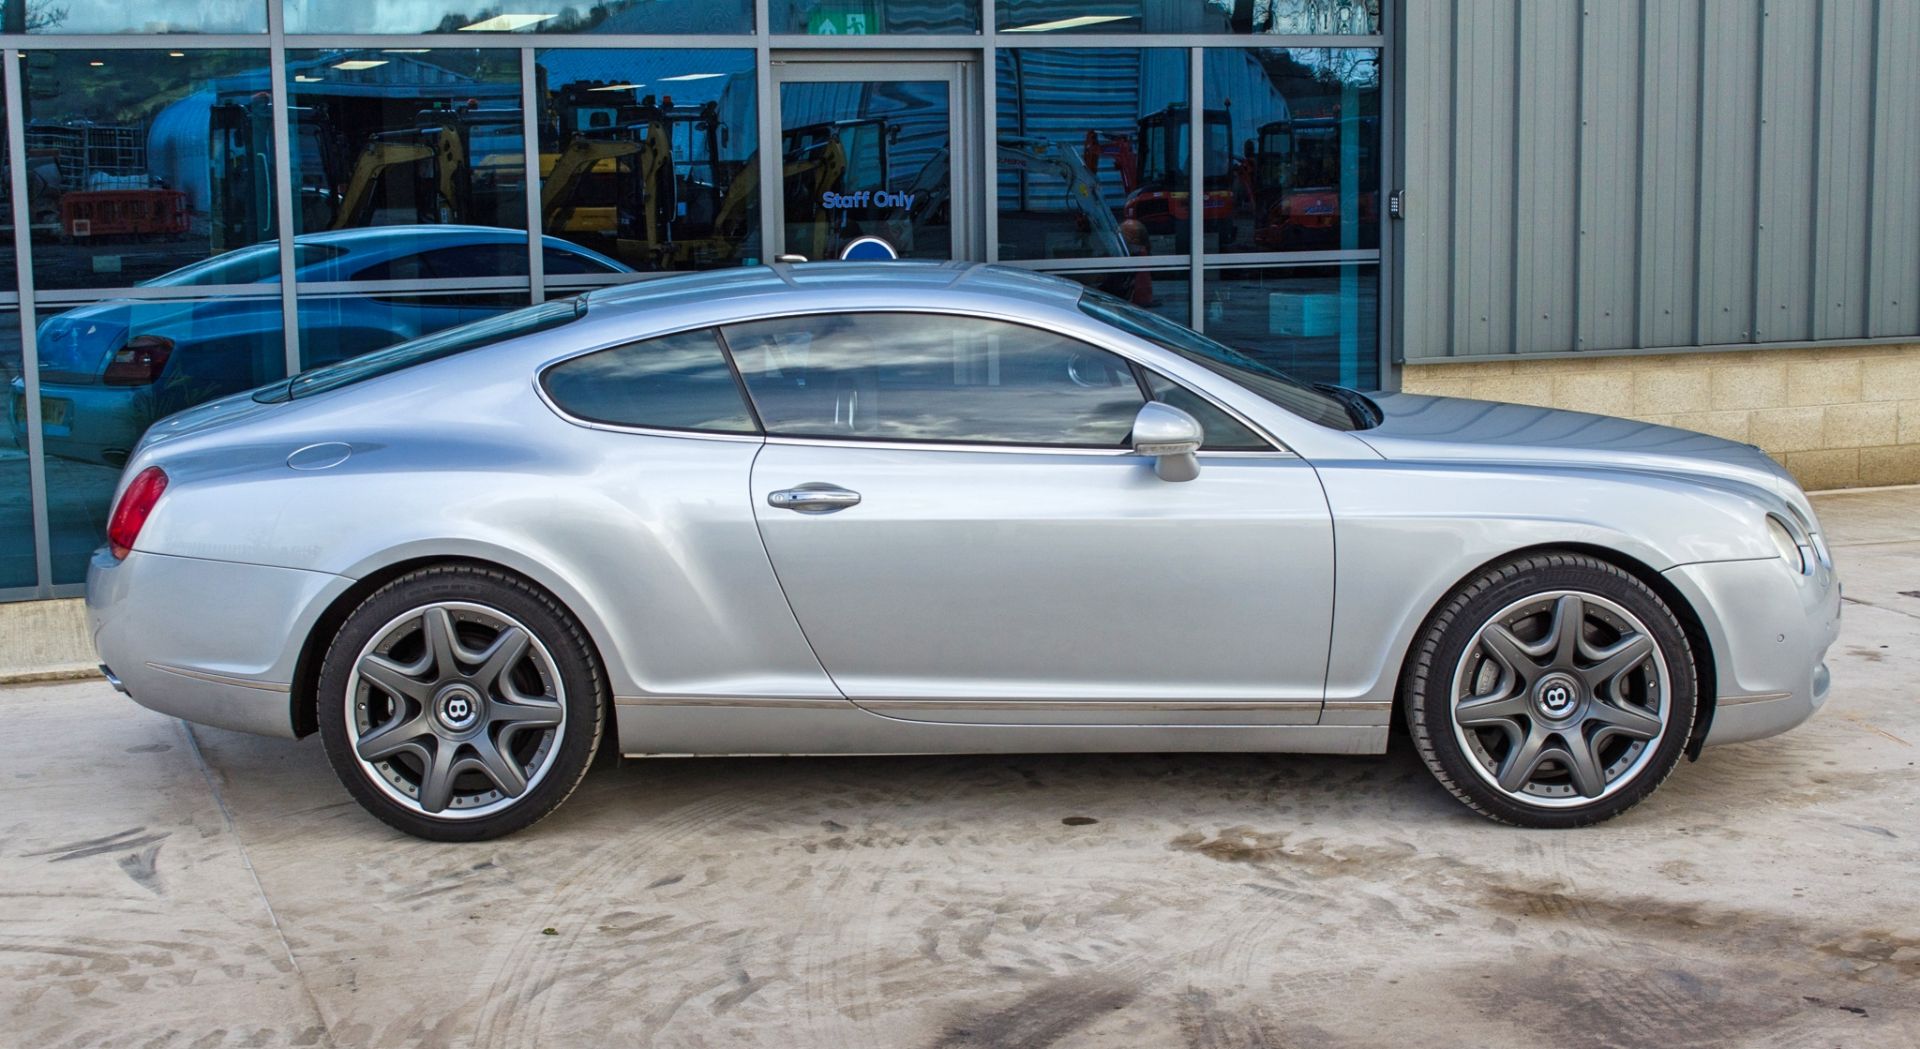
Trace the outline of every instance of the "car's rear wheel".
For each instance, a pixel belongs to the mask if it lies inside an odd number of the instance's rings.
[[[329,760],[351,794],[373,815],[412,835],[443,841],[485,840],[521,829],[552,811],[576,788],[598,747],[605,706],[603,676],[582,628],[552,597],[511,575],[475,566],[453,565],[422,568],[395,580],[366,598],[341,626],[323,662],[318,685],[318,720]]]
[[[1695,657],[1671,607],[1641,580],[1612,563],[1578,553],[1539,553],[1497,565],[1459,587],[1430,619],[1417,642],[1402,682],[1408,726],[1419,753],[1442,784],[1472,808],[1496,820],[1532,827],[1561,828],[1592,824],[1616,816],[1649,795],[1674,768],[1685,747],[1697,706]]]

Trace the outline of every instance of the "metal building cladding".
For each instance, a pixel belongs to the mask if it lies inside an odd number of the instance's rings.
[[[0,599],[75,596],[125,455],[152,421],[198,402],[529,303],[658,274],[758,264],[786,254],[828,259],[859,237],[879,237],[905,257],[994,260],[1099,286],[1316,381],[1478,395],[1637,415],[1756,441],[1816,485],[1920,478],[1920,300],[1920,0],[626,0],[465,4],[444,0],[3,0],[7,236],[0,238],[0,352],[10,422],[0,444]]]

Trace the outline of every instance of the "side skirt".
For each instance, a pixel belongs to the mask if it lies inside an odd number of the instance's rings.
[[[635,700],[619,698],[615,706],[619,747],[625,756],[755,756],[839,754],[1087,753],[1120,752],[1269,752],[1357,754],[1385,753],[1388,735],[1387,725],[1057,725],[959,724],[908,721],[874,714],[841,700],[700,700],[682,703],[659,699]]]

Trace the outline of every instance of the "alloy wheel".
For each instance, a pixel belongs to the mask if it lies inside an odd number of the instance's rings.
[[[356,758],[375,786],[407,809],[444,819],[473,819],[503,810],[538,785],[555,763],[565,728],[566,693],[552,656],[540,639],[515,618],[480,604],[450,601],[427,604],[397,616],[376,632],[357,657],[347,691],[349,742]]]
[[[1671,687],[1664,650],[1641,619],[1617,603],[1593,593],[1562,590],[1531,596],[1508,605],[1482,625],[1464,650],[1453,675],[1452,727],[1476,774],[1496,790],[1526,805],[1555,808],[1583,805],[1615,793],[1635,779],[1652,758],[1666,732],[1671,706]]]

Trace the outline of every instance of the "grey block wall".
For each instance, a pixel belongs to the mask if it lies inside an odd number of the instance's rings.
[[[1398,186],[1405,190],[1406,218],[1398,227],[1400,350],[1408,360],[1920,337],[1920,0],[1406,0],[1398,9],[1403,60]]]

